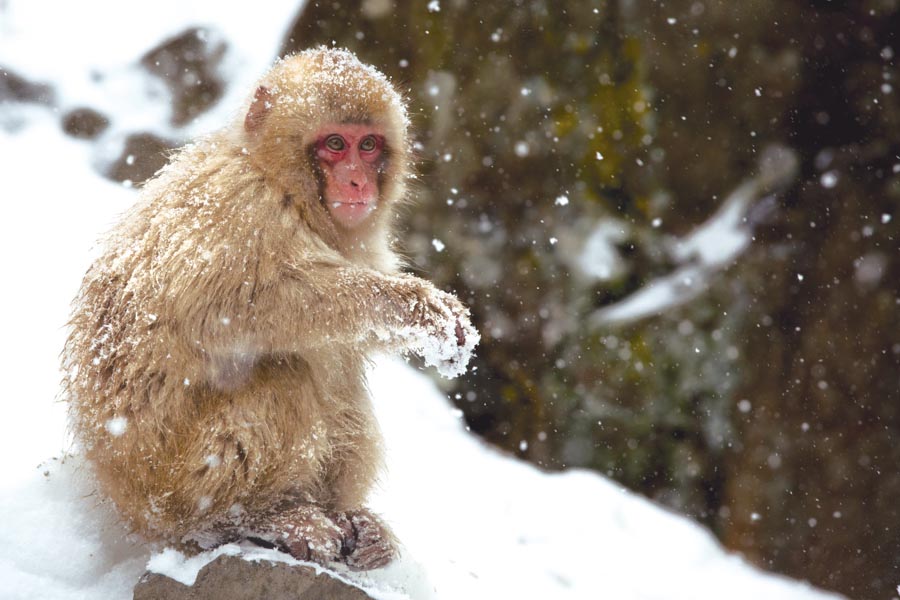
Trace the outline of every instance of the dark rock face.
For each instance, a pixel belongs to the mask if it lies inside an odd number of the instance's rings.
[[[119,158],[112,164],[107,173],[108,178],[122,182],[127,180],[136,185],[143,183],[167,163],[167,153],[177,145],[173,142],[169,142],[149,133],[137,133],[129,136],[126,140],[124,148]]]
[[[221,97],[224,90],[224,84],[218,73],[218,67],[225,52],[225,44],[210,40],[206,29],[192,28],[179,35],[166,41],[146,54],[141,60],[141,64],[152,73],[163,79],[173,95],[173,106],[172,121],[174,125],[182,126],[210,107]]]
[[[65,132],[70,136],[81,139],[93,139],[97,137],[107,129],[109,125],[109,120],[102,114],[90,108],[78,108],[68,112],[63,118],[62,125]]]
[[[54,96],[53,91],[50,86],[29,81],[23,77],[0,66],[0,102],[8,101],[19,102],[32,102],[42,104],[52,104],[54,100]]]
[[[193,586],[187,586],[163,575],[146,572],[134,590],[133,600],[340,600],[365,600],[371,597],[359,589],[323,573],[317,575],[314,568],[261,561],[253,562],[232,556],[221,556],[201,569]]]

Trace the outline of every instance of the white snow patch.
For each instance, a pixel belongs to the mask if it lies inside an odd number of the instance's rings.
[[[396,335],[405,340],[404,345],[410,353],[420,356],[426,365],[435,367],[440,375],[447,378],[457,377],[465,372],[480,338],[480,334],[468,323],[463,323],[444,303],[439,293],[428,302],[431,306],[443,307],[443,314],[433,316],[433,321],[425,326],[407,326],[395,332],[382,332],[381,337],[386,340],[392,335]],[[412,305],[409,310],[413,311],[416,307]]]
[[[667,309],[687,302],[708,289],[708,284],[698,267],[685,267],[669,275],[655,279],[622,301],[600,309],[591,316],[591,322],[594,326],[603,324],[627,322],[659,313]]]
[[[605,281],[611,280],[621,275],[624,269],[622,258],[616,246],[627,239],[627,233],[624,224],[616,220],[608,219],[599,222],[594,229],[587,237],[582,251],[579,255],[576,264],[581,273],[587,277]]]
[[[837,185],[839,177],[837,172],[832,170],[833,171],[828,171],[822,174],[820,178],[820,183],[824,188],[829,189],[833,188]]]
[[[189,557],[172,548],[166,548],[150,557],[147,563],[147,570],[156,573],[164,575],[181,583],[190,586],[194,584],[197,576],[202,568],[220,556],[224,555],[233,556],[240,554],[240,548],[235,544],[226,544],[213,550]]]
[[[679,239],[673,243],[672,256],[681,263],[696,258],[702,264],[709,266],[717,266],[729,263],[750,244],[750,231],[744,224],[746,211],[751,201],[757,197],[755,182],[748,182],[738,187],[726,200],[714,215],[685,238]]]
[[[213,505],[213,498],[209,496],[201,496],[197,504],[197,510],[200,514],[206,511]]]
[[[105,428],[109,434],[115,437],[123,435],[127,428],[127,424],[128,422],[126,417],[116,417],[108,420],[105,424]]]

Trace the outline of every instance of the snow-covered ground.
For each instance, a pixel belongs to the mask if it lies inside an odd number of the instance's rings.
[[[171,550],[155,553],[127,535],[108,507],[94,494],[89,474],[76,456],[61,460],[66,444],[64,406],[54,401],[60,376],[57,368],[69,303],[92,256],[92,243],[135,198],[135,192],[96,175],[96,146],[64,136],[59,125],[60,110],[87,103],[111,116],[110,139],[138,126],[169,135],[190,135],[224,121],[246,88],[271,59],[297,4],[286,0],[254,4],[254,10],[230,10],[211,0],[160,2],[144,5],[90,1],[67,3],[9,0],[0,4],[0,65],[56,87],[57,107],[0,105],[0,191],[5,215],[0,220],[0,333],[0,375],[4,384],[0,422],[0,597],[6,599],[113,600],[130,598],[133,585],[148,565],[189,581],[199,561],[184,561]],[[764,574],[725,552],[705,530],[654,505],[598,475],[584,472],[550,475],[489,448],[465,432],[460,416],[427,378],[396,359],[382,359],[371,374],[372,389],[388,445],[388,473],[371,504],[391,523],[404,545],[402,560],[385,569],[353,577],[380,598],[473,598],[758,599],[807,599],[831,597],[800,583]],[[183,131],[168,130],[166,110],[144,95],[151,85],[134,65],[139,56],[162,39],[201,24],[231,43],[224,67],[230,87],[219,106]],[[256,549],[256,557],[273,556]]]

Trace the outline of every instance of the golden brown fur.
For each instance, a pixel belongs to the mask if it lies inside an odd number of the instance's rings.
[[[99,485],[133,527],[148,537],[172,541],[244,521],[257,528],[300,502],[339,511],[360,509],[381,465],[381,443],[366,390],[364,372],[367,352],[378,348],[429,355],[429,339],[443,345],[443,354],[431,364],[445,362],[458,372],[477,338],[459,301],[419,279],[397,273],[397,261],[389,246],[393,207],[404,195],[410,164],[405,107],[385,77],[344,51],[315,49],[279,61],[261,81],[269,93],[262,118],[244,126],[244,114],[229,127],[179,151],[143,190],[139,200],[107,238],[104,255],[89,269],[75,304],[63,360],[72,426],[96,472]],[[343,230],[332,222],[319,196],[319,181],[307,150],[314,132],[327,123],[375,123],[384,130],[389,158],[376,211],[359,229]]]

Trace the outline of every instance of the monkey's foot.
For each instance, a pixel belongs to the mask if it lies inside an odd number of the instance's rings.
[[[394,536],[386,524],[378,517],[366,509],[361,509],[339,513],[334,516],[334,522],[341,528],[343,535],[341,552],[342,560],[352,570],[367,570],[379,568],[388,565],[398,554]]]
[[[342,560],[342,547],[345,533],[343,528],[338,526],[320,507],[304,505],[281,512],[268,518],[265,523],[251,528],[244,532],[244,538],[256,542],[267,542],[297,559],[326,565],[330,562]]]

